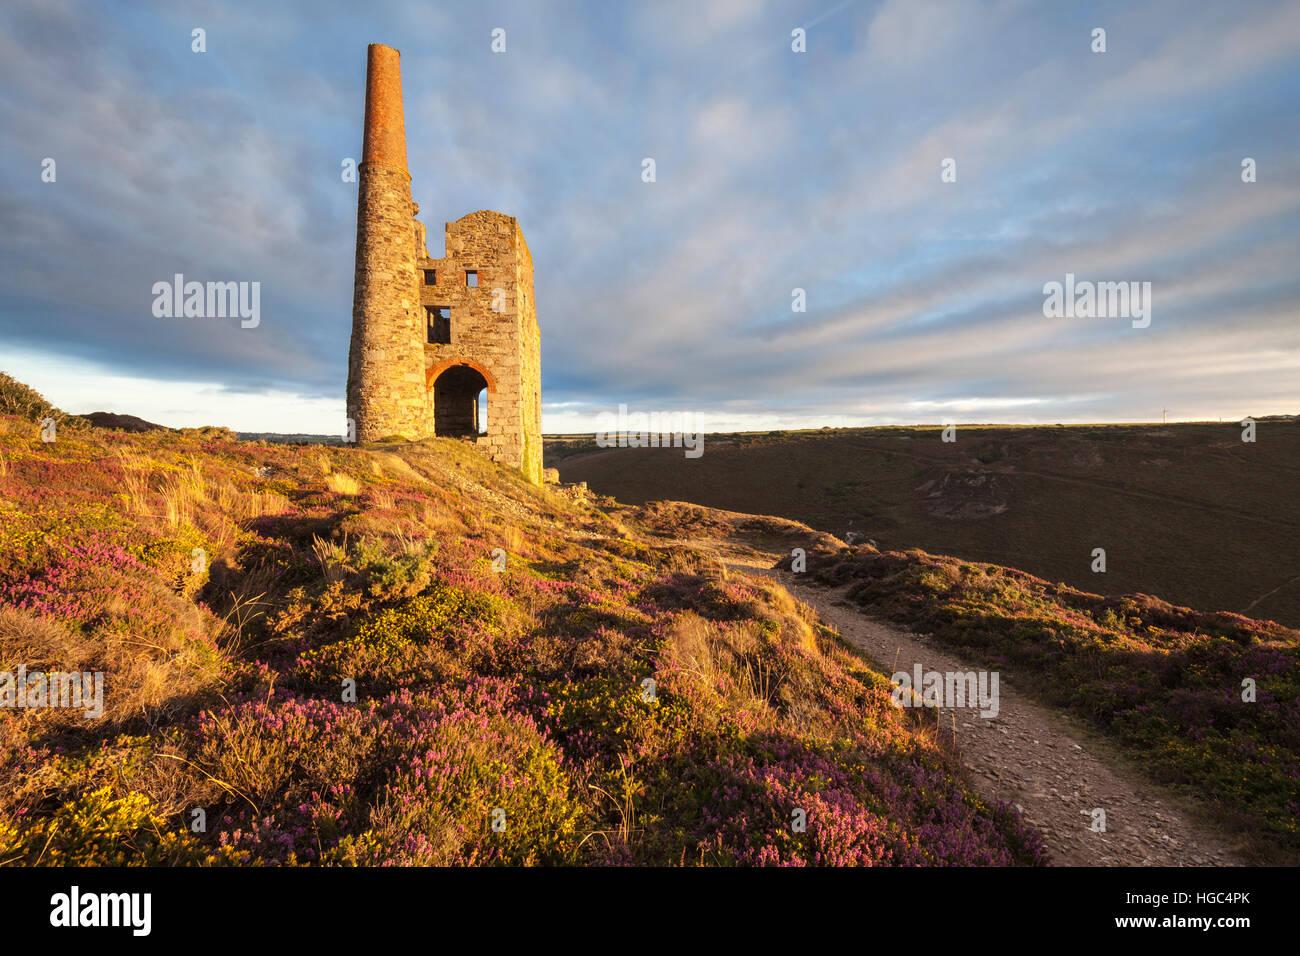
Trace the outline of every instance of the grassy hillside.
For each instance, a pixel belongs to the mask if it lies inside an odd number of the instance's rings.
[[[1108,598],[1051,583],[1016,570],[916,552],[886,554],[868,546],[809,554],[808,573],[823,584],[848,587],[847,598],[877,615],[928,634],[994,667],[1016,674],[1035,695],[1069,709],[1112,737],[1154,778],[1176,786],[1198,799],[1219,823],[1247,835],[1258,858],[1293,862],[1300,851],[1300,631],[1227,613],[1201,613],[1142,595]],[[1246,692],[1246,680],[1254,683],[1252,700]]]
[[[1259,422],[1256,443],[1242,443],[1240,425],[960,427],[953,443],[941,442],[939,428],[883,428],[706,437],[703,457],[687,460],[680,449],[593,449],[591,440],[551,441],[549,465],[557,466],[564,481],[587,481],[592,489],[630,503],[672,498],[742,512],[782,515],[849,540],[870,540],[884,550],[918,549],[1017,568],[1091,592],[1113,595],[1141,592],[1207,611],[1231,610],[1300,627],[1300,424],[1291,419]],[[1107,572],[1091,571],[1093,548],[1106,549]]]
[[[0,669],[105,671],[104,716],[63,709],[0,709],[0,862],[8,864],[1033,864],[1045,861],[1040,841],[1007,806],[990,806],[968,789],[959,763],[931,723],[891,706],[887,683],[774,584],[733,574],[642,529],[624,508],[533,487],[452,440],[361,449],[238,442],[220,432],[119,432],[79,426],[44,444],[28,408],[4,405],[0,393]],[[817,542],[808,528],[759,521],[761,534]]]

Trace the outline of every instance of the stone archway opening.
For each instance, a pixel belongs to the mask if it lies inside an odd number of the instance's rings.
[[[450,365],[432,381],[434,421],[434,432],[437,437],[475,437],[486,432],[486,404],[483,393],[489,392],[489,383],[481,372],[470,365]]]

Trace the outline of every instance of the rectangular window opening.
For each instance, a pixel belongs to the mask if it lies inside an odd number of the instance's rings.
[[[478,272],[475,270],[466,270],[466,284],[470,287],[478,287]]]
[[[436,270],[431,269],[423,270],[424,278],[424,284],[427,286],[432,286],[436,284]]]
[[[450,308],[442,306],[425,306],[428,332],[427,340],[429,344],[451,344],[451,333]]]

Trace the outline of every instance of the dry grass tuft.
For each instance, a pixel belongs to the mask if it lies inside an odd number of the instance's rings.
[[[715,647],[721,642],[715,626],[694,612],[687,611],[675,619],[670,630],[669,656],[677,664],[690,673],[698,675],[710,686],[714,685],[717,668],[715,662]]]
[[[193,639],[206,628],[193,604],[160,589],[149,594],[150,601],[173,612],[174,624],[165,631],[153,631],[150,640],[108,629],[99,629],[88,635],[79,634],[51,619],[12,608],[0,608],[0,668],[13,672],[20,663],[30,672],[103,672],[103,719],[114,722],[143,716],[151,723],[175,712],[189,695],[215,679],[221,666],[211,647]],[[31,727],[52,730],[76,727],[99,718],[88,718],[82,709],[52,708],[21,711],[21,719]],[[130,599],[125,596],[105,604],[104,611],[109,616],[123,617]]]
[[[313,552],[321,566],[326,583],[333,584],[342,579],[344,574],[344,563],[347,551],[346,544],[338,544],[313,535]]]
[[[387,476],[413,482],[419,484],[428,484],[427,479],[413,468],[410,464],[397,454],[384,452],[370,453],[372,461],[377,462]]]
[[[132,512],[144,516],[152,515],[149,498],[150,492],[150,474],[151,464],[149,459],[129,449],[123,449],[117,454],[124,473],[123,485],[128,507]]]
[[[352,496],[358,494],[360,490],[360,484],[356,479],[342,472],[334,472],[328,475],[326,483],[330,490],[338,494]]]
[[[202,472],[200,463],[195,458],[189,458],[185,467],[167,481],[162,491],[163,516],[170,527],[175,528],[183,524],[195,524],[195,514],[198,507],[209,500],[207,485]]]
[[[777,611],[782,627],[782,633],[800,647],[809,652],[818,653],[819,649],[815,625],[814,612],[810,608],[798,601],[781,584],[771,583],[764,583],[764,590],[773,610]]]

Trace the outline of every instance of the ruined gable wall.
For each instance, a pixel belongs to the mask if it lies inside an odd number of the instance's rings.
[[[446,255],[422,260],[419,268],[435,270],[435,284],[421,286],[421,305],[451,307],[451,343],[425,345],[425,368],[436,370],[452,359],[470,359],[485,369],[495,385],[488,397],[488,433],[478,441],[496,461],[522,469],[534,480],[540,480],[540,415],[537,391],[540,385],[537,324],[532,299],[531,259],[515,218],[483,210],[446,225]],[[478,287],[466,285],[465,270],[478,271]],[[493,293],[500,288],[502,311],[493,311]]]

